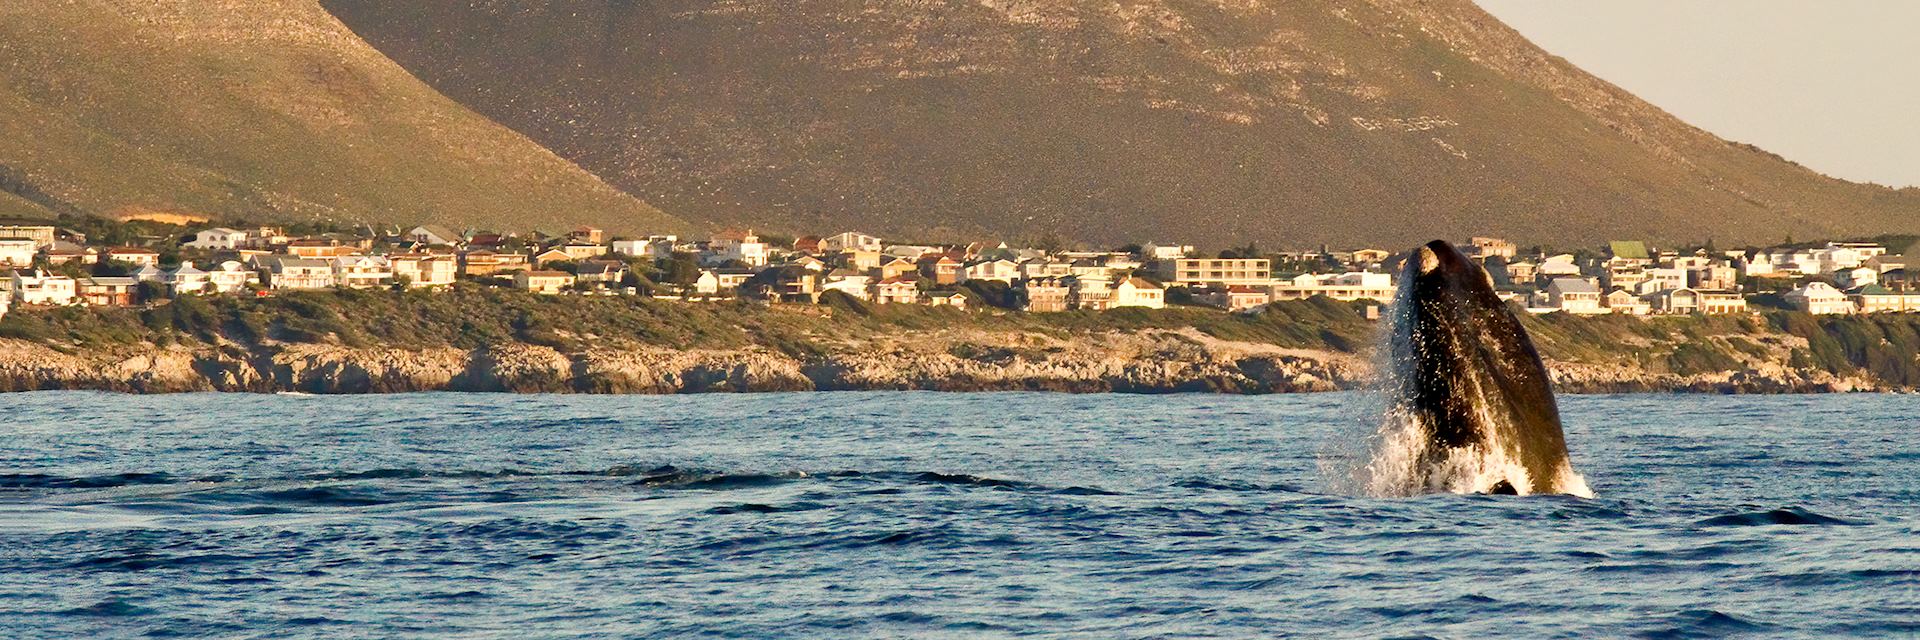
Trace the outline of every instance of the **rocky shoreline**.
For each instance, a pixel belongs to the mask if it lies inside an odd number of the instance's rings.
[[[1368,359],[1351,354],[1218,340],[1190,331],[1168,330],[1061,338],[959,331],[934,332],[839,346],[824,353],[794,354],[763,348],[720,350],[634,346],[569,352],[518,342],[467,350],[454,348],[368,348],[307,344],[134,347],[106,350],[67,350],[32,342],[0,339],[0,391],[95,390],[135,393],[224,392],[347,394],[437,391],[476,392],[643,394],[870,390],[1019,391],[1149,393],[1207,392],[1257,394],[1331,391],[1366,387],[1371,377]],[[1558,389],[1564,393],[1661,392],[1728,393],[1811,393],[1895,391],[1875,380],[1763,363],[1744,370],[1695,375],[1657,373],[1623,366],[1549,362]]]

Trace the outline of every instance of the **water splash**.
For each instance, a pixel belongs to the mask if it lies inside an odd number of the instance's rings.
[[[1434,303],[1413,300],[1412,278],[1402,278],[1388,319],[1373,350],[1375,379],[1366,385],[1365,402],[1356,403],[1353,426],[1320,452],[1322,474],[1334,492],[1380,497],[1402,497],[1433,493],[1531,493],[1535,483],[1530,470],[1513,456],[1519,448],[1513,436],[1532,425],[1513,424],[1512,414],[1494,409],[1505,401],[1500,388],[1473,372],[1461,372],[1458,387],[1482,428],[1481,441],[1464,446],[1447,446],[1436,442],[1435,429],[1410,403],[1411,363],[1403,361],[1417,347],[1412,338],[1415,305]],[[1595,495],[1584,479],[1567,464],[1561,464],[1549,484],[1555,492],[1590,498]]]

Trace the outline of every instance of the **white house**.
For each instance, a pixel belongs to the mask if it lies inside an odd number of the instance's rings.
[[[838,291],[862,300],[870,299],[871,276],[856,271],[845,269],[835,269],[826,274],[824,283],[820,288],[820,292],[831,291]]]
[[[318,289],[331,287],[335,285],[333,265],[328,261],[310,258],[282,257],[274,257],[262,260],[261,264],[269,287],[276,290],[299,289]]]
[[[1559,254],[1543,258],[1536,269],[1538,276],[1546,278],[1577,277],[1581,272],[1572,254]]]
[[[1020,265],[1010,260],[1004,259],[976,261],[964,267],[960,275],[959,281],[983,280],[996,281],[1010,284],[1020,276]]]
[[[1787,292],[1782,296],[1786,303],[1793,308],[1813,314],[1848,314],[1856,311],[1855,303],[1843,293],[1827,283],[1815,281],[1807,283],[1801,287]]]
[[[383,256],[348,256],[335,258],[332,262],[334,284],[338,286],[359,289],[376,288],[391,285],[393,274],[389,260]]]
[[[1110,307],[1140,307],[1158,309],[1165,307],[1165,291],[1163,287],[1138,277],[1129,277],[1113,286]]]
[[[16,303],[24,305],[69,305],[74,303],[77,290],[77,282],[71,277],[53,274],[43,271],[26,272],[14,271],[11,279],[12,297]]]
[[[1847,289],[1855,289],[1869,285],[1877,284],[1880,273],[1877,269],[1868,267],[1858,267],[1850,269],[1844,269],[1837,271],[1834,275],[1838,288]]]
[[[222,227],[201,230],[193,235],[193,239],[184,244],[188,247],[206,250],[233,250],[246,246],[249,238],[248,232]]]
[[[36,241],[29,239],[5,239],[0,241],[0,266],[25,267],[31,267],[39,247]]]
[[[163,280],[172,294],[177,295],[185,293],[201,293],[207,289],[210,281],[207,272],[196,268],[192,262],[186,261],[172,269],[164,271]]]
[[[1185,257],[1195,250],[1192,245],[1163,245],[1156,243],[1148,243],[1141,247],[1141,258],[1150,261],[1160,261],[1180,259]]]
[[[712,236],[709,247],[718,262],[732,261],[736,260],[750,266],[759,267],[768,265],[768,248],[750,228],[742,231],[726,231]]]
[[[1351,301],[1366,299],[1382,302],[1391,302],[1397,294],[1391,274],[1367,272],[1347,272],[1339,274],[1303,274],[1273,286],[1271,296],[1275,300],[1298,300],[1311,298],[1315,296],[1325,296],[1336,300]]]
[[[410,230],[403,236],[408,240],[422,244],[435,245],[457,245],[462,239],[460,235],[444,227],[436,225],[421,225]]]
[[[882,250],[882,240],[878,237],[856,232],[845,232],[822,239],[822,248],[829,253],[835,253],[848,250],[854,250],[878,252]]]
[[[1546,288],[1547,308],[1573,314],[1589,315],[1612,312],[1601,306],[1602,295],[1594,282],[1580,278],[1563,278],[1554,278]]]
[[[243,264],[237,261],[226,261],[206,271],[208,289],[214,292],[223,293],[238,292],[259,281],[259,276],[257,272],[246,268]]]
[[[409,288],[430,288],[451,286],[455,282],[458,271],[458,264],[456,259],[450,256],[408,254],[387,257],[394,279],[405,277]]]

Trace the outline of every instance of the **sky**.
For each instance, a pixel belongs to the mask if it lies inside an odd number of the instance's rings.
[[[1728,139],[1754,144],[1824,173],[1849,180],[1920,187],[1920,0],[1476,0],[1486,9],[1545,49],[1695,125]]]

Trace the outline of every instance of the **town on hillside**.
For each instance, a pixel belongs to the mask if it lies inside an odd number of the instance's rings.
[[[219,226],[65,219],[0,222],[0,317],[10,308],[86,305],[119,306],[150,304],[183,295],[271,295],[283,291],[339,288],[431,290],[466,284],[520,289],[547,295],[624,295],[697,302],[741,299],[814,305],[835,294],[874,304],[985,306],[1034,312],[1205,305],[1231,312],[1257,312],[1271,301],[1322,298],[1392,304],[1403,254],[1376,249],[1263,252],[1251,246],[1201,256],[1188,245],[1151,243],[1108,250],[1014,247],[1005,243],[925,244],[894,242],[859,232],[789,238],[730,229],[699,240],[672,236],[610,237],[600,228],[507,233],[425,226],[383,231],[325,226]],[[1830,314],[1920,311],[1920,296],[1904,255],[1879,242],[1817,242],[1721,251],[1709,245],[1664,251],[1635,240],[1567,253],[1535,248],[1524,251],[1505,239],[1474,237],[1460,247],[1485,267],[1502,297],[1534,313],[1659,315],[1748,313],[1757,306]]]

